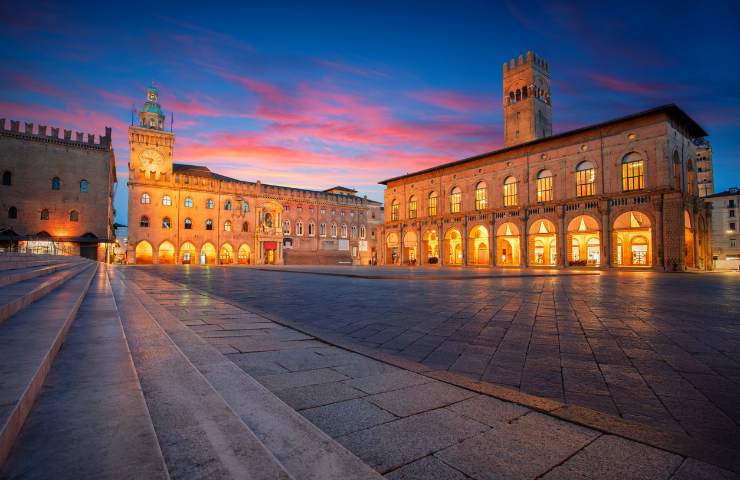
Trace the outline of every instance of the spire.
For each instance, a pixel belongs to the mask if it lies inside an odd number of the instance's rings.
[[[158,101],[158,89],[152,84],[147,90],[147,95],[146,100],[142,109],[139,113],[141,127],[149,128],[159,130],[164,130],[164,125],[165,115]]]

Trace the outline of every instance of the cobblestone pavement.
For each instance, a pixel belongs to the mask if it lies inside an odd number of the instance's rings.
[[[740,276],[731,274],[659,274],[647,272],[611,273],[599,275],[513,276],[439,280],[437,272],[414,272],[411,280],[357,278],[244,268],[156,266],[143,270],[229,299],[254,310],[342,336],[356,344],[491,383],[613,414],[740,450]],[[321,273],[363,275],[363,269],[323,268]],[[392,275],[403,276],[405,271],[393,268]],[[387,270],[366,270],[374,275]],[[457,270],[464,278],[466,270]]]

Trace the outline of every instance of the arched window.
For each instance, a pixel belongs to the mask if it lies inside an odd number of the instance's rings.
[[[516,100],[517,102],[521,100],[521,91],[522,90],[518,89],[516,91]]]
[[[140,217],[140,227],[143,228],[148,228],[149,226],[149,220],[148,216],[144,216],[146,215]]]
[[[17,219],[17,209],[15,206],[11,206],[8,211],[8,218],[11,219]]]
[[[224,210],[230,211],[231,209],[232,211],[232,204],[230,200],[226,200],[224,203]]]
[[[408,218],[411,219],[415,219],[417,216],[417,202],[416,197],[412,195],[409,199],[408,204]]]
[[[366,227],[365,225],[361,225],[360,228],[360,238],[361,240],[365,240],[366,238]]]
[[[215,208],[214,207],[214,201],[211,199],[207,199],[206,206],[206,208],[211,209]]]
[[[184,221],[184,229],[192,229],[192,221],[190,218],[186,218]]]
[[[192,208],[193,206],[193,201],[191,197],[186,197],[184,201],[184,206],[187,208]]]
[[[248,232],[248,222],[244,221],[242,224],[242,232]]]
[[[450,199],[450,213],[460,213],[462,209],[462,191],[459,187],[455,187],[451,190]]]
[[[231,221],[227,220],[224,223],[224,231],[231,232],[232,230],[232,225]]]
[[[41,211],[40,218],[42,220],[49,220],[49,211],[48,209],[44,209]]]
[[[588,161],[583,161],[578,164],[576,168],[576,193],[577,197],[591,196],[595,194],[595,171],[593,163]]]
[[[312,222],[311,221],[308,225],[308,236],[312,236],[311,237],[315,235],[315,224]]]
[[[538,173],[536,182],[537,194],[537,202],[543,202],[552,201],[553,197],[553,176],[551,170],[542,170]]]
[[[249,205],[247,201],[244,201],[242,204],[242,212],[246,214],[247,213],[249,212]]]
[[[475,210],[483,210],[487,208],[487,186],[485,182],[482,181],[477,184],[475,191]]]
[[[69,220],[72,222],[78,222],[79,220],[79,215],[78,211],[74,210],[71,210],[69,214]]]
[[[351,228],[351,237],[349,238],[353,239],[357,238],[357,227],[356,225],[352,225]]]
[[[89,192],[88,191],[89,186],[89,182],[85,179],[82,179],[80,182],[80,192],[85,193]]]
[[[296,223],[296,235],[301,236],[303,235],[303,225],[302,221],[298,220]]]
[[[143,193],[141,196],[140,204],[149,204],[151,203],[151,199],[148,193]]]
[[[336,224],[332,224],[331,229],[331,236],[334,238],[338,237],[337,236],[337,226]]]
[[[342,224],[341,227],[340,231],[341,235],[341,238],[347,238],[347,233],[348,233],[346,224]]]
[[[171,221],[169,217],[164,217],[162,221],[162,228],[165,229],[170,229],[171,227]]]
[[[290,235],[291,233],[291,225],[290,220],[286,219],[284,220],[283,221],[283,235]]]
[[[398,221],[399,219],[399,203],[397,199],[392,200],[391,209],[391,221]]]
[[[12,174],[11,172],[7,170],[3,172],[2,179],[2,185],[7,186],[13,185],[12,184]]]
[[[164,195],[162,200],[162,204],[165,206],[170,206],[172,203],[171,197],[168,195]]]
[[[505,179],[503,192],[504,206],[507,207],[516,206],[518,202],[517,181],[515,177],[510,176]]]
[[[509,103],[514,103],[515,101],[515,95],[513,91],[510,91],[509,94]]]
[[[319,229],[319,236],[321,237],[325,237],[326,235],[326,225],[325,223],[321,223]]]
[[[205,229],[209,231],[213,230],[213,222],[211,219],[207,219],[205,223]]]
[[[60,190],[61,186],[61,181],[59,177],[55,177],[52,179],[51,186],[52,190]]]
[[[436,216],[438,212],[438,195],[436,191],[434,191],[429,193],[428,198],[428,216]]]
[[[632,152],[625,156],[622,161],[622,177],[623,191],[639,190],[644,188],[644,161],[638,153]]]

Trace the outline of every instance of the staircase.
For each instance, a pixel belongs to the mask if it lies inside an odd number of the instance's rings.
[[[112,267],[76,257],[0,256],[0,478],[115,479],[189,479],[193,478],[286,479],[317,479],[381,478],[378,474],[264,388],[181,323],[163,313],[135,284],[124,279],[126,267]]]

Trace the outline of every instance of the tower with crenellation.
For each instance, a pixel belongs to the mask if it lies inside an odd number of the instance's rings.
[[[516,145],[552,135],[551,83],[548,62],[529,51],[524,55],[503,64],[504,128],[505,133],[504,138],[506,147]]]

